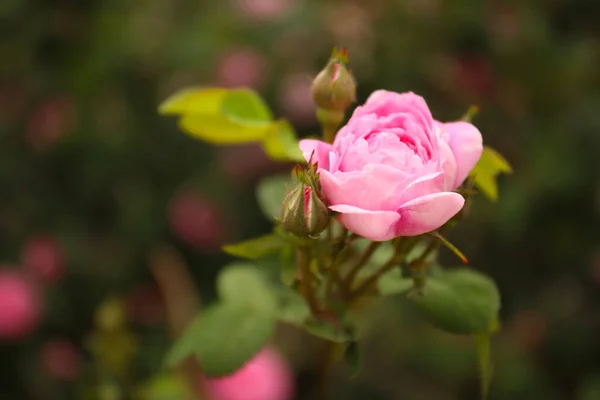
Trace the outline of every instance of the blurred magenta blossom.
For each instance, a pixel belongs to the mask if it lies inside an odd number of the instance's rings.
[[[33,111],[29,119],[27,130],[27,139],[31,146],[38,150],[42,150],[52,145],[61,139],[73,126],[76,113],[75,104],[71,98],[67,96],[58,96],[48,100]]]
[[[182,190],[174,195],[168,207],[168,221],[173,232],[178,238],[190,246],[199,249],[207,251],[218,251],[226,239],[225,225],[225,221],[218,208],[209,202],[200,194],[195,191],[189,190]]]
[[[0,267],[0,339],[17,339],[25,337],[36,329],[41,319],[42,311],[41,297],[35,284],[26,276],[22,273],[11,268],[4,267]]]
[[[29,238],[22,249],[21,256],[21,260],[23,267],[30,275],[35,277],[44,283],[48,284],[56,282],[62,277],[65,268],[64,261],[64,257],[60,243],[50,236],[46,235],[38,235]]]
[[[132,290],[127,298],[127,311],[130,319],[143,325],[151,325],[158,324],[164,321],[165,317],[165,305],[161,293],[156,285],[152,284],[143,284],[136,287]]]
[[[287,14],[298,0],[235,0],[235,6],[240,15],[247,18],[261,21],[265,21],[279,19]]]
[[[78,377],[81,366],[81,355],[75,346],[67,340],[59,339],[54,339],[45,343],[40,354],[42,366],[48,375],[53,378],[68,381],[73,381]]]
[[[250,48],[238,47],[236,48],[231,48],[222,53],[218,61],[216,74],[217,85],[229,88],[242,87],[259,88],[266,81],[267,75],[267,63],[263,56],[256,50]]]
[[[293,374],[288,364],[273,348],[265,348],[234,374],[221,378],[207,380],[208,391],[214,400],[290,400],[293,396],[295,391]]]
[[[313,100],[311,91],[312,77],[317,74],[301,73],[293,73],[284,77],[280,85],[279,94],[280,102],[283,107],[283,111],[286,116],[295,123],[299,125],[310,125],[316,123],[316,106]]]

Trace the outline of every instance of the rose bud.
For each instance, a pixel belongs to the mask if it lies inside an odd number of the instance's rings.
[[[345,49],[339,52],[335,51],[327,65],[317,76],[312,83],[312,91],[313,99],[319,108],[330,111],[344,111],[355,101],[356,95],[356,84],[352,75],[345,65],[347,60]]]
[[[299,182],[297,186],[287,194],[283,202],[280,218],[285,229],[289,232],[301,237],[315,236],[322,232],[327,226],[329,221],[329,213],[327,207],[321,199],[313,185],[303,182]]]
[[[1,307],[0,318],[0,340],[10,340],[24,337],[34,331],[40,321],[41,313],[41,301],[36,287],[21,273],[5,269],[0,269],[0,303]]]
[[[290,400],[294,394],[294,382],[292,372],[289,366],[285,361],[274,349],[267,347],[260,352],[240,369],[231,375],[214,379],[208,379],[206,383],[209,394],[216,400]]]

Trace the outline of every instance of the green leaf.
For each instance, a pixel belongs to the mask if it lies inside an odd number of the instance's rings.
[[[265,216],[271,220],[274,218],[279,217],[283,201],[288,191],[288,183],[292,180],[290,174],[282,174],[268,177],[264,179],[258,184],[256,193],[258,202],[261,209]]]
[[[299,146],[299,142],[293,128],[287,120],[280,120],[273,124],[272,127],[266,135],[263,141],[263,147],[267,155],[272,159],[278,161],[291,161],[305,163],[306,161]]]
[[[273,294],[271,288],[262,275],[256,268],[250,265],[241,263],[233,263],[223,269],[219,275],[217,281],[217,289],[220,297],[223,301],[231,303],[236,303],[264,313],[274,313],[277,305],[277,299]]]
[[[323,339],[338,343],[346,343],[353,340],[352,334],[342,327],[337,327],[325,321],[315,320],[314,318],[310,318],[305,321],[303,326],[307,332]]]
[[[280,272],[280,276],[281,280],[284,285],[289,286],[293,285],[298,275],[298,269],[296,265],[296,258],[295,260],[296,249],[294,245],[288,242],[282,250],[280,259],[281,265]]]
[[[490,331],[485,333],[481,333],[475,334],[476,348],[479,367],[481,386],[481,396],[482,400],[487,399],[492,378],[493,372],[493,366],[491,356],[491,335]]]
[[[396,268],[382,275],[378,281],[378,289],[379,293],[383,296],[402,294],[407,293],[414,285],[412,279],[403,277],[399,268]]]
[[[193,397],[185,383],[179,375],[171,373],[156,375],[139,387],[136,391],[135,399],[146,400],[171,400],[175,399],[188,400],[192,400]]]
[[[358,343],[352,340],[347,346],[344,353],[344,357],[345,361],[351,369],[351,379],[356,378],[362,369],[363,361],[362,353]]]
[[[201,114],[206,115],[216,115],[220,114],[221,105],[228,92],[228,89],[218,88],[203,88],[194,87],[184,89],[171,96],[159,106],[159,113],[165,115]]]
[[[233,121],[229,118],[223,115],[212,115],[190,114],[182,116],[179,122],[179,126],[185,133],[212,144],[235,144],[262,141],[270,128],[270,123],[258,124],[243,124]]]
[[[190,88],[180,91],[163,102],[159,108],[160,114],[173,115],[180,115],[179,126],[185,132],[204,141],[214,144],[231,144],[258,141],[262,141],[269,132],[273,130],[274,123],[272,115],[267,106],[258,94],[248,89],[194,88]]]
[[[266,235],[251,239],[238,243],[223,246],[223,251],[234,256],[249,259],[259,259],[278,252],[282,250],[286,243],[279,235],[273,234]]]
[[[492,323],[496,320],[500,307],[500,297],[496,285],[489,277],[469,269],[456,269],[427,279],[425,287],[421,290],[415,290],[409,294],[409,297],[417,307],[433,324],[446,331],[459,334],[472,334],[488,332]]]
[[[264,347],[274,332],[275,320],[269,316],[236,303],[217,303],[208,308],[197,318],[177,342],[167,357],[167,361],[170,366],[174,366],[191,354],[195,354],[204,372],[207,377],[218,377],[231,374],[241,367]]]
[[[279,302],[277,314],[277,318],[286,323],[299,326],[304,324],[310,315],[310,311],[304,299],[296,292],[289,288],[283,288],[279,294]]]
[[[273,117],[268,107],[261,97],[255,92],[249,89],[235,89],[227,92],[222,101],[220,109],[220,113],[224,116],[235,122],[246,125],[253,124],[263,124],[272,122]]]
[[[493,201],[497,200],[498,196],[498,191],[496,179],[496,176],[501,173],[511,173],[512,169],[508,163],[501,154],[489,147],[484,147],[481,157],[477,164],[469,175],[474,177],[474,185],[489,199]]]

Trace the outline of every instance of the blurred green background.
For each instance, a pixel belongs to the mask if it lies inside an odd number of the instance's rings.
[[[38,282],[43,298],[43,316],[35,330],[16,339],[0,341],[0,400],[83,398],[80,393],[99,384],[93,368],[99,361],[86,340],[96,327],[93,314],[108,296],[121,296],[127,305],[127,324],[138,345],[130,384],[143,381],[159,370],[169,339],[164,320],[164,308],[150,268],[155,250],[169,245],[181,254],[206,304],[214,297],[213,283],[218,269],[230,260],[218,251],[221,244],[267,232],[271,224],[260,213],[254,195],[257,179],[290,166],[271,163],[256,145],[216,148],[180,133],[174,120],[156,115],[159,102],[185,86],[251,86],[261,93],[278,115],[291,119],[301,136],[318,131],[310,95],[311,79],[325,63],[334,45],[347,47],[361,102],[375,89],[416,92],[426,98],[437,120],[457,120],[472,103],[481,107],[475,121],[487,144],[499,150],[513,166],[514,174],[500,178],[500,201],[491,203],[481,196],[475,200],[470,218],[450,236],[475,267],[496,278],[503,296],[503,329],[494,342],[496,369],[490,399],[600,399],[600,147],[600,3],[594,0],[453,1],[433,0],[311,0],[153,1],[1,0],[0,7],[0,262],[3,270],[35,268],[63,271]],[[335,373],[335,399],[478,399],[476,363],[471,340],[439,333],[402,310],[397,299],[380,304],[365,326],[365,370],[352,382],[342,366]],[[315,366],[307,355],[311,340],[293,329],[281,327],[276,343],[292,364],[298,380],[298,399],[311,399]],[[110,339],[109,353],[126,352]],[[442,253],[446,266],[457,262],[450,253]]]

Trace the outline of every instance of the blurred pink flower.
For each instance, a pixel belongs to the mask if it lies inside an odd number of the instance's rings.
[[[279,19],[287,14],[296,2],[296,0],[236,0],[235,6],[240,14],[246,18],[263,21]]]
[[[494,90],[494,76],[491,63],[485,57],[476,55],[468,56],[460,56],[455,59],[455,72],[456,82],[458,86],[458,90],[466,91],[467,93],[482,97],[486,97],[492,95]]]
[[[158,324],[164,321],[165,315],[165,310],[162,296],[158,288],[153,284],[144,284],[138,286],[131,291],[127,300],[127,309],[130,319],[139,323],[146,325]]]
[[[70,342],[66,340],[57,339],[46,342],[42,349],[40,354],[42,366],[48,375],[56,379],[71,381],[75,380],[78,376],[81,365],[81,356],[76,347]]]
[[[21,261],[24,268],[28,273],[46,283],[53,283],[60,279],[64,272],[64,257],[61,246],[55,239],[50,236],[42,235],[30,237],[21,251]]]
[[[268,158],[263,149],[261,144],[252,143],[243,145],[222,147],[219,152],[218,158],[220,167],[228,178],[234,181],[241,182],[250,181],[271,172],[288,169],[288,165],[275,162]]]
[[[236,87],[242,87],[259,88],[264,82],[267,75],[267,64],[262,55],[257,51],[253,49],[240,47],[241,48],[233,48],[228,50],[222,54],[217,64],[217,82],[218,86],[231,88]]]
[[[218,250],[225,240],[225,221],[217,208],[198,193],[190,190],[184,190],[174,195],[168,207],[168,219],[171,229],[180,240],[195,248],[207,251],[213,251]]]
[[[41,302],[39,294],[34,284],[21,273],[4,267],[0,267],[0,339],[17,339],[26,336],[36,329],[41,317]]]
[[[313,100],[311,88],[312,82],[312,77],[317,74],[301,73],[293,73],[283,78],[279,91],[279,98],[286,116],[295,123],[303,125],[310,125],[316,123],[316,106]]]
[[[292,398],[294,393],[294,379],[290,367],[282,357],[272,348],[265,348],[244,366],[232,375],[223,378],[207,380],[208,393],[216,400],[288,400]]]
[[[50,146],[62,138],[72,127],[75,114],[75,105],[71,98],[64,96],[50,99],[37,108],[30,116],[27,131],[27,139],[32,147],[38,150],[42,150]]]

